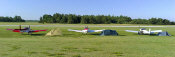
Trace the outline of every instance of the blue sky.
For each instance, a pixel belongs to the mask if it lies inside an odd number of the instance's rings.
[[[113,15],[117,16],[122,15],[129,16],[133,18],[145,18],[147,19],[153,17],[158,17],[175,21],[175,0],[0,0],[0,16],[12,16],[18,15],[22,17],[23,19],[30,20],[28,19],[35,20],[39,20],[39,16],[40,17],[45,14],[51,14],[51,15],[55,13],[62,13],[67,14],[72,13],[70,14],[87,15],[96,15],[100,14],[107,15]]]

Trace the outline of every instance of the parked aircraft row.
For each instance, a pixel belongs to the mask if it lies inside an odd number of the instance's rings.
[[[148,35],[155,33],[162,32],[162,30],[155,30],[151,31],[151,29],[147,30],[145,28],[141,28],[139,31],[127,30],[124,31],[129,32],[138,33],[139,35],[143,35],[150,34]],[[105,29],[101,30],[91,30],[87,27],[86,26],[84,30],[76,30],[68,29],[68,31],[80,32],[85,34],[95,32],[100,32],[104,30]]]
[[[145,34],[149,35],[155,33],[162,32],[162,30],[154,30],[152,31],[151,29],[147,30],[144,28],[142,28],[138,31],[128,30],[124,30],[127,32],[138,33],[140,35],[145,35]],[[43,30],[34,30],[30,29],[30,25],[29,27],[26,27],[22,29],[20,24],[19,29],[6,29],[8,30],[12,30],[14,32],[24,33],[25,32],[29,34],[33,34],[31,33],[36,32],[47,31],[47,29]],[[90,30],[87,25],[84,29],[85,30],[78,30],[68,29],[68,31],[72,31],[77,32],[84,33],[84,34],[96,32],[101,32],[106,29],[98,30]]]

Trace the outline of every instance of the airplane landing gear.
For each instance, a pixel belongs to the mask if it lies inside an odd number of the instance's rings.
[[[28,35],[31,35],[33,33],[29,32]]]
[[[143,35],[143,31],[139,31],[138,34],[139,35]]]

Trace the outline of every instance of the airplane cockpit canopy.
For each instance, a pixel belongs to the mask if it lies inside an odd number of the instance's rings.
[[[89,29],[88,26],[84,26],[86,27],[83,29],[88,30]]]
[[[24,29],[29,29],[29,27],[25,27]]]
[[[146,30],[146,28],[142,28],[139,30]]]

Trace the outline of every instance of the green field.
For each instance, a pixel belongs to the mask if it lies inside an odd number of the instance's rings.
[[[119,36],[99,36],[100,33],[92,33],[85,35],[81,33],[71,32],[67,31],[67,29],[83,29],[83,27],[36,27],[30,27],[35,30],[40,29],[48,29],[48,31],[44,32],[35,33],[31,35],[17,33],[5,30],[7,28],[17,28],[19,27],[14,27],[6,26],[0,28],[1,32],[0,30],[0,57],[81,57],[79,56],[84,57],[174,57],[175,55],[175,36],[165,36],[145,35],[139,35],[132,33],[126,32],[123,30],[137,30],[140,28],[129,28],[103,27],[89,27],[93,30],[98,29],[109,29],[116,30],[119,34]],[[46,33],[53,28],[59,28],[62,30],[63,34],[62,36],[55,36],[51,37],[45,36]],[[165,30],[163,31],[168,31],[171,35],[175,35],[175,32],[174,27],[170,27],[168,28],[152,28],[153,30],[160,29]],[[4,24],[5,23],[0,23],[0,24]]]

